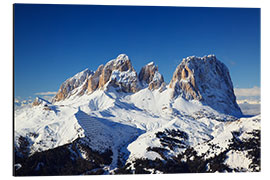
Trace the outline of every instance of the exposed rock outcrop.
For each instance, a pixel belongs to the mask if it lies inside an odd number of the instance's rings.
[[[161,85],[165,83],[164,80],[163,76],[158,72],[158,68],[159,67],[155,66],[154,62],[150,62],[152,63],[149,63],[142,68],[139,74],[139,80],[143,86],[147,85],[150,90],[160,89]]]
[[[179,95],[188,100],[198,100],[214,109],[223,113],[239,116],[242,114],[240,108],[236,102],[236,98],[234,94],[232,81],[230,77],[228,68],[213,55],[209,55],[201,58],[193,56],[185,58],[178,66],[175,71],[172,79],[169,85],[170,88],[173,88],[173,92],[172,96],[173,98],[179,96]]]
[[[123,54],[120,54],[117,58],[110,61],[105,65],[99,78],[99,84],[98,88],[104,90],[108,82],[108,86],[112,86],[118,89],[117,90],[117,91],[124,92],[129,92],[133,93],[138,91],[140,88],[138,81],[137,74],[133,67],[132,68],[131,62],[127,55]]]
[[[93,72],[88,69],[85,69],[85,70],[66,80],[60,87],[60,88],[57,93],[55,97],[54,97],[52,102],[55,102],[60,101],[72,95],[73,94],[77,93],[77,91],[79,91],[80,90],[75,88],[77,88],[82,85],[86,83],[85,82],[88,78],[89,76],[93,74]],[[77,90],[76,92],[71,92],[75,89]],[[86,91],[86,88],[85,89]]]
[[[121,53],[117,58],[110,61],[104,65],[100,65],[97,70],[93,72],[87,69],[66,80],[60,87],[57,93],[52,102],[55,102],[63,100],[73,95],[82,95],[87,93],[91,93],[98,89],[102,90],[106,90],[110,87],[114,87],[119,92],[124,92],[133,93],[138,91],[141,87],[136,72],[132,66],[131,62],[127,55]]]
[[[234,94],[232,82],[227,67],[213,55],[201,57],[190,56],[184,59],[177,67],[170,82],[169,86],[172,90],[172,98],[177,98],[179,95],[187,100],[197,100],[205,104],[222,113],[238,116],[242,115],[241,111],[236,102],[236,98]],[[91,93],[99,89],[105,91],[113,88],[116,92],[137,93],[140,89],[148,87],[151,90],[159,89],[160,93],[167,88],[162,75],[158,71],[158,67],[152,62],[144,66],[140,71],[139,77],[134,69],[128,56],[124,54],[120,54],[117,58],[110,61],[104,65],[100,65],[97,70],[93,72],[87,69],[66,80],[61,86],[53,101],[54,102],[60,101],[74,95],[82,95],[87,93]]]
[[[87,82],[88,82],[87,87],[88,85],[87,90],[90,94],[91,93],[97,89],[99,85],[99,83],[100,75],[102,74],[104,67],[104,65],[100,65],[95,73],[91,76],[90,77]]]

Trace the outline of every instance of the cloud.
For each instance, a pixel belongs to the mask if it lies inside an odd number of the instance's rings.
[[[253,96],[260,96],[260,88],[256,86],[252,87],[254,88],[235,88],[234,91],[236,96],[240,96],[241,97],[246,96],[244,97]]]
[[[52,92],[48,91],[50,92],[43,92],[35,93],[35,95],[47,96],[50,95],[56,95],[58,93],[56,92]]]

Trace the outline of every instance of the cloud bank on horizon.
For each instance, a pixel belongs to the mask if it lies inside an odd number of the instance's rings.
[[[256,96],[260,96],[260,87],[255,86],[251,88],[236,88],[235,87],[234,92],[237,97],[245,97]]]
[[[49,91],[47,92],[41,92],[35,93],[35,95],[39,95],[43,96],[48,95],[56,95],[57,93],[58,92]]]

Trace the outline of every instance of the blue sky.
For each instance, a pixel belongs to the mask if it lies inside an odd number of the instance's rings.
[[[216,57],[228,66],[234,86],[238,88],[251,88],[255,86],[260,87],[260,9],[252,8],[205,8],[183,7],[147,7],[125,6],[57,5],[43,5],[15,4],[14,11],[14,54],[15,96],[27,97],[42,92],[56,92],[63,81],[86,68],[96,70],[98,66],[114,58],[119,54],[124,53],[129,56],[135,69],[138,73],[140,68],[149,62],[154,61],[159,67],[159,71],[163,74],[165,81],[169,82],[176,67],[184,57],[193,55],[202,56],[215,53]]]

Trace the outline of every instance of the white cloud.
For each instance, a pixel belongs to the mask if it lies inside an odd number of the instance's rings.
[[[244,97],[253,96],[260,96],[260,88],[256,86],[252,87],[254,88],[235,88],[234,91],[236,96],[241,97],[246,96]]]
[[[52,92],[48,91],[50,92],[43,92],[35,93],[35,95],[47,96],[50,95],[56,95],[58,93],[56,92]]]

